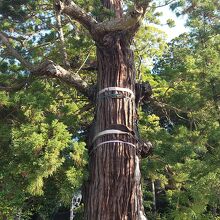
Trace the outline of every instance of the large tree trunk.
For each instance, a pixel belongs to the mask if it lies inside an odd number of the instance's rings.
[[[90,175],[85,197],[85,205],[86,219],[91,220],[140,220],[145,219],[142,201],[142,196],[140,182],[140,173],[138,151],[138,141],[135,134],[137,117],[136,113],[135,98],[135,72],[133,52],[130,48],[131,37],[126,30],[125,32],[109,33],[103,36],[98,36],[96,44],[97,48],[98,74],[98,87],[96,103],[96,115],[93,128],[94,135],[91,136],[90,159],[89,167],[90,171]],[[107,7],[115,10],[117,18],[121,16],[121,8],[119,0],[104,0],[103,4]],[[103,134],[102,132],[110,131],[110,134],[107,133]]]

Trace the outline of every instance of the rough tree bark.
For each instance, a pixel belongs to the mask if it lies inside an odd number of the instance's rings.
[[[136,124],[137,118],[135,98],[135,79],[136,77],[133,52],[130,48],[130,44],[132,37],[129,30],[119,31],[107,32],[103,34],[99,34],[95,37],[97,48],[98,74],[98,78],[96,106],[96,115],[92,129],[94,134],[90,139],[91,140],[89,149],[90,157],[89,167],[90,171],[90,176],[86,188],[85,205],[86,219],[91,220],[145,220],[144,211],[142,201],[142,196],[140,179],[141,177],[139,165],[139,143],[136,134]],[[122,16],[121,0],[103,0],[103,5],[108,8],[114,10],[117,18]]]

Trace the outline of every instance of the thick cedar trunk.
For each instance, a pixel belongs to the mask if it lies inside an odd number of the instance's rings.
[[[143,215],[142,197],[140,185],[140,178],[139,159],[137,155],[138,149],[138,144],[135,137],[136,115],[136,111],[135,100],[129,92],[121,91],[107,91],[97,96],[96,114],[94,130],[96,132],[92,138],[100,132],[111,129],[114,129],[129,132],[126,134],[107,134],[99,137],[92,142],[92,146],[90,150],[90,177],[87,191],[86,212],[86,219],[93,220],[134,220],[145,219]],[[119,34],[115,33],[107,36],[104,41],[100,42],[97,48],[98,70],[98,92],[105,88],[114,87],[126,88],[131,89],[134,93],[135,87],[135,74],[133,53],[129,48],[129,44],[126,39],[126,35],[121,33]],[[124,143],[108,143],[100,145],[102,142],[117,140],[133,144],[134,146]]]
[[[135,134],[137,117],[134,97],[127,91],[108,91],[98,94],[102,89],[114,87],[126,88],[132,90],[135,94],[135,72],[133,52],[130,48],[130,41],[128,32],[109,33],[103,36],[98,36],[96,41],[97,49],[98,73],[98,84],[96,104],[96,115],[93,128],[93,134],[90,138],[92,141],[89,149],[90,155],[90,160],[89,164],[90,174],[88,184],[86,188],[85,203],[85,211],[86,215],[85,219],[90,220],[142,220],[146,219],[143,213],[142,196],[140,182],[140,175],[138,151],[138,141]],[[103,0],[103,5],[108,8],[115,10],[116,18],[121,16],[121,0]],[[100,132],[112,129],[128,132],[124,134],[106,134],[93,139]],[[108,141],[117,141],[109,143],[102,143]]]
[[[139,158],[137,155],[138,149],[138,144],[133,131],[136,130],[136,110],[135,101],[130,93],[122,91],[107,91],[97,96],[96,104],[95,135],[102,131],[111,129],[115,129],[129,132],[126,134],[107,134],[99,137],[93,141],[90,151],[90,177],[87,191],[86,212],[86,219],[93,220],[134,220],[145,219],[143,215],[142,197],[140,185],[140,179]],[[126,40],[126,36],[122,34],[114,34],[108,36],[108,43],[105,42],[105,45],[97,47],[98,69],[98,92],[105,88],[111,87],[130,88],[134,93],[135,87],[135,74],[133,53],[129,48],[129,44]],[[134,146],[124,143],[108,143],[97,146],[102,142],[117,140],[133,144]],[[122,96],[116,95],[116,93]]]

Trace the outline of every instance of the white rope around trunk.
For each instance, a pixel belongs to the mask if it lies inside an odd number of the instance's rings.
[[[101,146],[102,145],[112,143],[120,143],[129,145],[135,148],[137,147],[133,144],[132,143],[119,140],[109,140],[111,141],[106,141],[98,144],[95,148],[95,149]]]
[[[132,143],[124,141],[118,140],[109,140],[111,141],[107,141],[99,143],[99,144],[92,149],[91,153],[95,151],[97,149],[105,144],[116,143],[120,143],[125,144],[131,146],[136,149],[136,145]]]
[[[109,130],[105,130],[100,132],[93,138],[92,143],[99,137],[107,134],[129,134],[130,136],[130,133],[129,132],[125,132],[120,130],[111,129]]]
[[[129,88],[115,87],[108,87],[106,88],[105,88],[99,91],[98,93],[99,95],[107,91],[118,91],[127,92],[131,94],[131,98],[135,98],[134,92],[130,89]]]

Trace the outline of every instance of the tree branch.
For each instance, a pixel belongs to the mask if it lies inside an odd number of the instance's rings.
[[[89,91],[88,84],[84,81],[81,78],[77,73],[72,72],[65,69],[59,65],[55,64],[53,61],[49,60],[46,61],[39,65],[32,71],[34,75],[39,76],[44,76],[42,75],[52,78],[57,78],[70,85],[73,86],[80,92],[84,95],[89,98],[91,98]]]
[[[68,56],[66,51],[65,42],[63,30],[62,26],[61,15],[60,11],[55,11],[55,15],[56,17],[58,30],[60,42],[61,51],[63,56],[63,63],[64,67],[68,69],[70,68],[70,64],[68,60]]]
[[[52,62],[54,61],[46,61],[42,63],[37,65],[33,65],[27,61],[13,48],[8,39],[6,34],[0,32],[0,39],[7,48],[12,56],[19,60],[21,64],[29,70],[33,76],[45,76],[53,78],[57,78],[67,83],[72,86],[73,86],[80,92],[84,95],[89,98],[91,98],[91,96],[89,92],[88,84],[84,81],[81,78],[78,74],[78,72],[76,73],[71,72],[54,63]],[[11,91],[22,89],[26,84],[27,83],[25,80],[24,82],[12,85],[13,86],[0,86],[0,90]]]
[[[73,19],[77,21],[85,27],[85,28],[91,32],[94,26],[97,22],[92,16],[88,14],[81,8],[72,1],[70,0],[54,0],[54,3],[56,10],[68,15],[69,16]]]
[[[127,30],[136,26],[144,16],[146,9],[151,1],[151,0],[140,1],[136,1],[135,6],[134,4],[134,9],[123,16],[110,20],[99,23],[90,15],[72,1],[70,0],[54,0],[55,10],[65,14],[77,21],[81,24],[90,32],[93,37],[98,34],[100,34],[108,32],[120,31]]]
[[[74,87],[80,92],[87,97],[90,98],[92,94],[91,95],[89,91],[88,84],[84,81],[82,80],[78,74],[65,70],[65,69],[49,60],[48,60],[37,66],[32,70],[31,74],[28,78],[21,82],[13,83],[11,86],[3,84],[0,83],[0,91],[15,92],[20,90],[27,86],[32,82],[40,77],[45,76],[49,78],[56,78]]]
[[[152,0],[146,0],[144,1],[135,1],[134,8],[122,17],[113,19],[108,21],[104,21],[95,25],[94,33],[95,32],[101,33],[119,31],[124,31],[130,29],[134,30],[134,33],[136,30],[138,26],[139,28],[140,22],[144,16],[144,15],[149,4]]]
[[[134,10],[129,12],[121,18],[116,18],[108,21],[104,21],[95,25],[95,32],[102,33],[107,32],[111,32],[118,31],[127,30],[133,27],[138,23],[140,22],[142,17],[143,17],[144,11],[142,7],[137,7],[139,8],[134,8]]]

